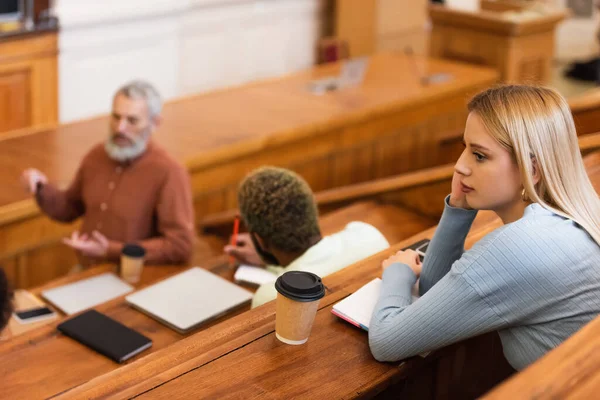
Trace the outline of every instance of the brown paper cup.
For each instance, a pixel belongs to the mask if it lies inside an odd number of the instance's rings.
[[[130,283],[139,283],[143,269],[144,263],[144,258],[140,258],[132,257],[125,255],[121,255],[121,277],[126,281]]]
[[[296,345],[304,344],[308,340],[318,308],[319,300],[308,302],[302,302],[289,299],[278,292],[276,303],[276,337],[281,341],[287,344]]]

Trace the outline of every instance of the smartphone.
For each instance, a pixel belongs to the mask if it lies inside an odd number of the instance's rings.
[[[411,249],[416,251],[419,255],[421,262],[423,262],[427,249],[429,245],[430,241],[429,239],[424,239],[411,245],[403,249],[404,250]]]
[[[40,307],[31,309],[18,311],[13,313],[15,320],[20,323],[23,324],[31,323],[40,321],[54,317],[57,315],[53,310],[48,307]]]

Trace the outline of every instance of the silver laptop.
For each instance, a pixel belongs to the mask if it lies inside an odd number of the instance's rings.
[[[209,321],[250,302],[254,294],[200,267],[195,267],[190,269],[130,295],[126,297],[126,301],[137,309],[180,333],[186,333]]]
[[[100,275],[44,291],[41,294],[43,298],[47,300],[66,314],[71,315],[98,305],[133,291],[133,287],[120,279],[114,273],[105,273]]]

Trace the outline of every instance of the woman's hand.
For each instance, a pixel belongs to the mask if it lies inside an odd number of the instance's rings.
[[[470,209],[472,208],[467,204],[466,195],[462,190],[462,188],[460,180],[461,178],[460,174],[455,171],[453,176],[452,183],[452,190],[450,196],[449,202],[450,206],[457,208]]]
[[[422,263],[417,252],[411,249],[406,250],[401,250],[392,256],[382,262],[382,269],[384,270],[394,263],[401,263],[409,266],[415,274],[417,278],[420,276],[422,268]]]

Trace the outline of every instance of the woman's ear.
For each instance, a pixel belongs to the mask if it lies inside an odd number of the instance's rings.
[[[541,175],[539,166],[535,157],[531,157],[532,169],[532,179],[534,186],[538,184],[541,179]]]

